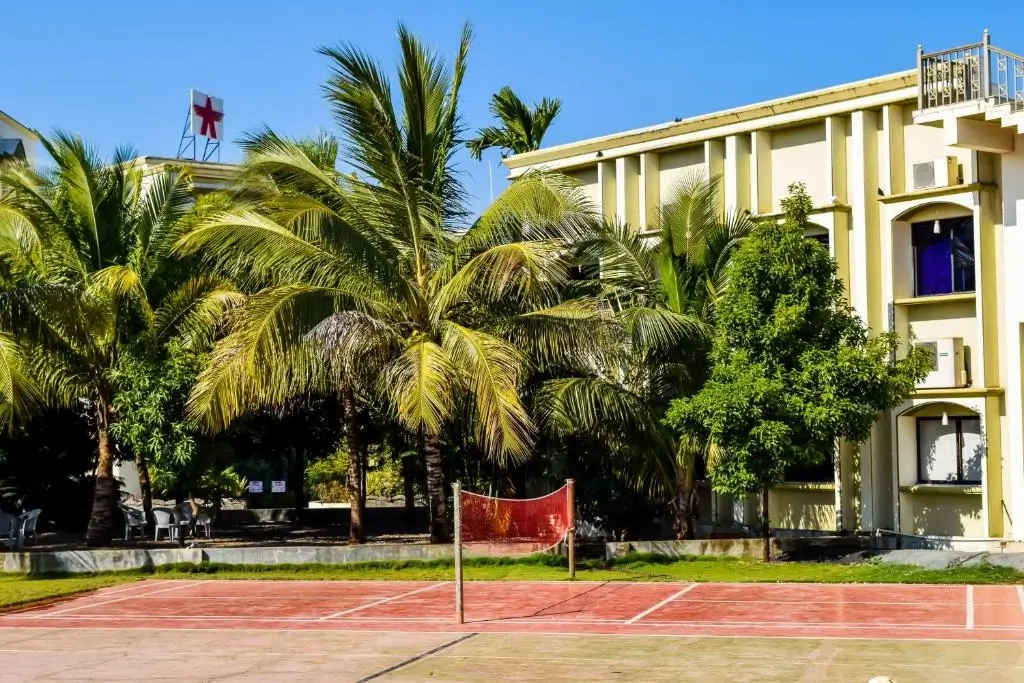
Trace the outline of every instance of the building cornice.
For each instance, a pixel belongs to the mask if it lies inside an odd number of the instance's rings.
[[[517,176],[516,170],[563,161],[573,157],[640,145],[655,148],[685,144],[688,135],[706,138],[718,137],[765,126],[764,119],[776,118],[791,125],[805,119],[817,118],[821,109],[830,105],[830,111],[852,111],[865,106],[877,106],[916,98],[917,71],[912,70],[889,75],[689,118],[678,121],[546,148],[504,158],[503,163]],[[579,159],[573,165],[583,165],[587,161]],[[612,152],[610,158],[621,154]]]

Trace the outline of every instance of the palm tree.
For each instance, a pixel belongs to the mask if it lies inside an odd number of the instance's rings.
[[[420,442],[426,465],[432,541],[448,539],[442,437],[457,415],[469,415],[479,447],[498,463],[518,462],[530,456],[535,430],[518,391],[532,351],[554,354],[585,343],[587,317],[601,315],[597,303],[559,301],[559,285],[566,279],[570,245],[589,234],[592,212],[580,192],[564,177],[532,174],[517,180],[467,229],[464,188],[452,163],[460,142],[459,99],[471,37],[467,25],[451,69],[401,25],[398,34],[401,56],[397,93],[375,60],[351,45],[320,49],[331,61],[333,74],[323,88],[345,147],[341,160],[356,172],[344,175],[322,162],[332,154],[332,141],[292,141],[264,130],[247,138],[243,188],[234,206],[204,221],[178,244],[183,253],[200,255],[211,265],[259,289],[231,319],[230,332],[215,348],[210,366],[202,373],[192,400],[193,411],[210,425],[223,426],[253,406],[272,405],[313,386],[330,387],[338,376],[372,388],[385,398],[396,420]]]
[[[496,148],[506,153],[519,154],[539,149],[546,131],[561,108],[561,100],[545,98],[531,107],[521,100],[509,86],[505,86],[493,95],[489,108],[500,125],[478,129],[476,137],[466,142],[472,158],[480,160],[485,149]]]
[[[178,239],[181,223],[191,204],[191,184],[187,172],[164,172],[145,178],[126,148],[116,151],[112,163],[104,164],[79,138],[59,133],[41,142],[54,161],[53,171],[40,172],[22,163],[6,164],[0,174],[0,184],[8,191],[0,201],[0,265],[3,287],[0,323],[6,338],[17,339],[22,357],[50,403],[67,405],[88,399],[95,416],[98,456],[93,504],[86,540],[90,546],[110,544],[118,491],[113,477],[114,445],[110,434],[117,388],[110,374],[124,345],[145,336],[158,341],[181,329],[192,340],[210,338],[224,309],[238,296],[217,279],[205,276],[184,277],[180,266],[169,259],[170,246]],[[145,463],[140,463],[140,474],[145,474]]]
[[[581,258],[586,262],[601,262],[600,284],[624,331],[624,356],[617,365],[592,367],[589,372],[550,380],[540,389],[538,401],[542,422],[561,434],[580,433],[599,437],[624,458],[624,477],[669,501],[674,513],[674,525],[677,538],[693,538],[697,506],[695,472],[697,459],[714,457],[714,446],[688,434],[678,437],[660,421],[671,399],[696,392],[706,380],[715,303],[726,284],[727,265],[734,251],[755,225],[747,214],[721,215],[718,208],[719,181],[697,174],[683,180],[662,208],[656,233],[641,234],[629,226],[610,224],[599,238],[581,247]]]

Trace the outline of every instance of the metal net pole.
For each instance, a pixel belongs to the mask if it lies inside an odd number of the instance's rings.
[[[453,548],[455,572],[455,591],[456,623],[464,624],[463,591],[462,533],[461,506],[461,485],[456,481],[453,485],[454,539]]]

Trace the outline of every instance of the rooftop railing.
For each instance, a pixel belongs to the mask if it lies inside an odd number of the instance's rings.
[[[918,109],[920,110],[978,101],[996,104],[1009,104],[1011,111],[1024,111],[1024,57],[991,46],[989,33],[986,29],[981,42],[932,53],[924,53],[923,48],[918,46]]]

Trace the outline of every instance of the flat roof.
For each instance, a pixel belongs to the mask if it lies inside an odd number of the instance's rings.
[[[706,114],[685,118],[680,120],[549,147],[504,158],[503,162],[510,170],[558,160],[569,157],[711,129],[724,125],[739,123],[778,114],[789,113],[822,105],[900,90],[917,85],[917,73],[914,69],[867,79]]]
[[[39,140],[40,136],[38,132],[24,125],[9,115],[2,111],[0,111],[0,120],[18,130],[23,135],[37,141]]]

